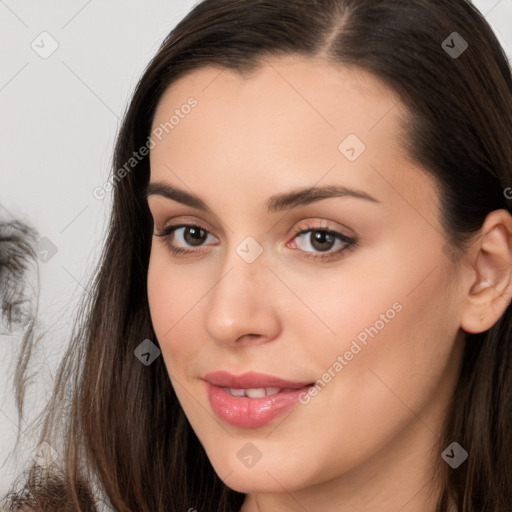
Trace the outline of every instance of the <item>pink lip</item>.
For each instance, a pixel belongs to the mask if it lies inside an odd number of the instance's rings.
[[[222,371],[207,374],[204,378],[206,382],[209,400],[213,410],[220,419],[234,426],[245,428],[257,428],[269,423],[290,408],[298,403],[299,395],[308,389],[312,383],[290,381],[267,375],[252,372],[237,376]],[[283,391],[273,395],[260,398],[238,397],[233,396],[226,388],[240,389],[245,388],[263,388],[272,387],[283,388]]]

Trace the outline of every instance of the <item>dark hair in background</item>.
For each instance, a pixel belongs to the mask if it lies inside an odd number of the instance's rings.
[[[31,266],[36,267],[36,255],[37,232],[24,222],[15,219],[8,222],[0,220],[0,316],[2,323],[2,334],[7,335],[21,334],[21,344],[16,367],[14,371],[15,391],[15,398],[20,422],[22,418],[27,378],[27,369],[35,340],[35,325],[38,307],[39,277],[37,272],[35,287],[28,292],[30,278],[29,273]],[[18,440],[22,430],[18,430]]]
[[[250,74],[269,56],[292,55],[324,59],[371,72],[397,93],[409,111],[402,141],[411,157],[438,181],[442,206],[442,219],[448,246],[460,255],[489,212],[500,208],[511,209],[502,191],[512,183],[512,77],[507,58],[489,25],[476,8],[464,0],[206,0],[195,7],[167,37],[138,84],[120,131],[115,152],[114,170],[122,167],[137,149],[146,144],[156,106],[168,86],[192,70],[211,65]],[[9,501],[12,510],[31,509],[49,511],[96,510],[87,480],[94,473],[115,511],[183,511],[193,507],[202,512],[238,512],[245,496],[227,488],[216,474],[176,399],[162,357],[147,368],[134,355],[134,349],[147,337],[157,342],[152,328],[146,292],[146,282],[153,223],[143,193],[149,177],[149,158],[145,158],[138,167],[115,185],[113,209],[100,266],[90,290],[92,298],[83,304],[72,340],[57,377],[54,397],[40,438],[52,444],[62,440],[60,469],[44,471],[35,464],[23,478],[23,489],[10,492]],[[461,372],[450,413],[439,443],[441,493],[437,510],[443,512],[452,504],[461,512],[508,512],[512,503],[512,322],[510,306],[495,326],[483,334],[467,334]],[[469,458],[456,470],[441,462],[440,453],[455,440],[469,453]],[[470,45],[457,59],[447,54],[440,44],[453,32],[458,32]]]

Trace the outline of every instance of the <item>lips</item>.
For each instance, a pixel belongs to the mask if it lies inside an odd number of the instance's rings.
[[[305,392],[314,383],[291,381],[268,375],[251,372],[238,376],[221,371],[207,374],[203,377],[206,382],[208,397],[213,410],[221,420],[238,427],[247,428],[256,428],[267,424],[296,404],[301,393]]]
[[[272,388],[286,389],[299,389],[312,383],[310,382],[295,382],[279,378],[274,376],[262,374],[254,372],[250,372],[237,376],[224,371],[217,371],[205,375],[204,380],[216,386],[238,389]]]

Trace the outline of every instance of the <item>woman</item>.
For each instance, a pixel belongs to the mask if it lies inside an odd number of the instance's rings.
[[[512,77],[504,52],[482,15],[465,0],[327,0],[290,2],[207,0],[196,6],[168,36],[137,86],[118,138],[112,184],[114,203],[108,235],[90,304],[86,305],[56,382],[56,390],[40,439],[54,456],[45,464],[35,464],[7,499],[9,510],[96,510],[100,494],[116,511],[288,511],[353,510],[497,512],[512,507],[511,322],[512,217],[508,191],[512,181]]]

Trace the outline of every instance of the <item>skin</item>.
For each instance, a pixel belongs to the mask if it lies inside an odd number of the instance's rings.
[[[151,181],[172,185],[199,196],[212,211],[205,212],[156,194],[147,197],[157,233],[169,224],[196,223],[211,234],[195,247],[180,229],[174,238],[153,237],[148,277],[148,293],[153,324],[171,381],[181,404],[217,473],[229,487],[247,494],[243,512],[347,510],[360,512],[393,511],[434,511],[439,489],[433,474],[445,464],[436,445],[457,379],[466,330],[479,333],[494,324],[510,301],[510,244],[512,220],[504,210],[491,213],[466,254],[458,262],[448,256],[439,216],[438,188],[433,180],[404,153],[399,144],[405,110],[393,92],[369,73],[322,61],[289,56],[267,60],[249,76],[209,67],[194,71],[173,84],[161,98],[152,127],[164,122],[193,95],[199,104],[150,151]],[[295,381],[316,381],[349,349],[352,341],[397,302],[403,307],[307,405],[300,404],[264,427],[248,430],[223,423],[211,409],[202,375],[218,369],[238,374],[253,370]],[[369,193],[377,202],[351,197],[331,198],[279,212],[266,212],[265,203],[274,195],[313,185],[341,185]],[[325,261],[304,257],[325,254],[311,243],[310,232],[295,238],[294,230],[327,228],[357,239],[356,245]],[[351,162],[337,148],[348,134],[356,134],[367,149]],[[264,251],[253,263],[246,263],[235,250],[248,235],[254,238]],[[246,468],[236,454],[249,441],[262,455],[255,465]],[[172,255],[168,242],[197,252],[189,255]],[[334,253],[342,244],[336,241],[328,252]]]

